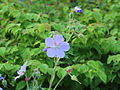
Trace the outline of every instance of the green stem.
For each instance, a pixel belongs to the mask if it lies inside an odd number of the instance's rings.
[[[28,81],[26,81],[27,86],[27,90],[30,90],[29,87]]]
[[[36,86],[35,83],[36,85],[35,78],[33,75],[33,80],[32,85],[33,83],[33,88],[32,89],[34,90]]]
[[[36,84],[37,90],[39,86],[38,85],[38,81],[36,79]]]
[[[72,33],[66,42],[70,42],[69,41],[71,38],[73,34],[73,31]]]
[[[52,73],[50,81],[48,90],[50,90],[52,86],[53,81],[54,81],[56,69],[58,63],[60,59],[58,58],[56,62],[55,61],[55,65],[53,69],[53,73]]]
[[[53,90],[56,90],[57,87],[60,83],[65,77],[67,74],[65,74],[58,82],[55,86]]]
[[[69,15],[69,21],[68,19],[69,23],[68,23],[71,27],[71,23],[70,21],[71,19],[74,24],[73,14],[74,15],[72,11]],[[70,42],[69,41],[73,35],[74,33],[73,31],[66,42]],[[71,29],[67,30],[70,31],[70,30]],[[69,34],[70,34],[70,33],[69,32]]]

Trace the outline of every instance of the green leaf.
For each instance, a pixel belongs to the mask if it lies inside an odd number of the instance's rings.
[[[39,25],[38,30],[40,32],[42,32],[46,30],[50,31],[51,29],[51,25],[47,23],[43,23]]]
[[[104,64],[100,63],[102,62],[96,61],[91,60],[86,63],[90,66],[90,67],[94,69],[99,70],[104,67],[101,66]]]
[[[92,73],[96,73],[99,78],[105,83],[107,82],[107,76],[104,71],[103,64],[99,61],[95,61],[91,60],[87,62],[87,63],[92,70]]]
[[[115,63],[119,63],[120,61],[120,54],[116,54],[118,55],[109,56],[107,60],[107,64],[109,64],[113,61]]]
[[[45,31],[45,27],[44,24],[40,24],[38,28],[39,33],[40,32],[44,32]]]
[[[13,65],[11,64],[5,63],[4,66],[5,70],[9,70],[8,71],[12,69],[13,67]]]
[[[80,73],[84,73],[88,72],[89,68],[87,65],[83,64],[84,65],[80,65],[80,68],[79,66],[78,70]]]
[[[16,89],[16,90],[20,90],[24,88],[26,86],[26,82],[25,81],[21,81],[17,84]]]
[[[93,14],[93,15],[96,20],[96,21],[101,22],[102,21],[102,17],[99,11],[95,11]]]
[[[49,68],[48,71],[48,72],[51,76],[54,70],[53,69],[53,68]]]
[[[6,48],[4,47],[0,47],[0,56],[5,56],[6,50]]]
[[[41,65],[40,61],[36,60],[29,60],[27,65],[30,66],[31,65],[32,66],[36,66],[36,67],[40,65]]]
[[[86,64],[75,64],[77,65],[73,65],[73,68],[77,70],[78,72],[83,73],[88,72],[89,68]]]
[[[62,68],[61,68],[57,70],[57,76],[60,78],[62,78],[67,72]]]
[[[31,55],[35,55],[33,56],[40,54],[41,52],[40,48],[35,48],[31,50]]]
[[[0,63],[0,70],[4,67],[4,66],[5,65]]]
[[[96,72],[100,79],[105,83],[107,82],[107,78],[106,74],[102,71],[98,71]]]
[[[21,53],[22,58],[25,59],[26,59],[30,58],[31,54],[30,49],[28,48],[24,48]]]
[[[16,46],[12,47],[11,46],[10,53],[12,54],[17,51],[18,51],[18,47]]]
[[[45,75],[48,71],[48,65],[46,64],[40,64],[42,65],[38,66],[40,69],[40,71],[44,73]]]

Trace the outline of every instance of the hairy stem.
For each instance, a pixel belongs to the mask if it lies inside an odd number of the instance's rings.
[[[30,90],[29,85],[27,80],[26,82],[27,86],[27,90]]]
[[[57,87],[60,83],[65,77],[67,74],[65,74],[58,82],[55,86],[53,90],[56,90]]]
[[[56,70],[57,65],[59,61],[59,57],[55,63],[55,65],[53,69],[53,73],[52,73],[50,81],[48,90],[50,90],[52,86],[53,81],[54,81]]]

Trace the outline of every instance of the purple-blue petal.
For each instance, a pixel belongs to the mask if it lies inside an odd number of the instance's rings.
[[[4,79],[2,78],[4,77],[0,76],[0,80]]]
[[[81,8],[76,6],[75,8],[74,8],[76,12],[82,13],[82,9]]]
[[[23,75],[26,71],[26,67],[27,61],[22,65],[24,66],[21,66],[20,70],[19,70],[16,72],[20,75]]]
[[[45,43],[47,47],[53,47],[55,44],[53,38],[49,38],[49,37],[45,39]]]
[[[26,71],[26,67],[27,61],[22,65],[24,66],[21,66],[21,70],[24,71]]]
[[[70,48],[69,43],[65,42],[62,42],[60,45],[60,49],[64,51],[68,51]]]
[[[82,12],[81,8],[80,10],[76,10],[76,12],[82,13]]]
[[[64,51],[60,49],[56,49],[55,53],[56,51],[55,55],[57,56],[54,57],[63,58],[65,55]]]
[[[64,39],[62,35],[59,34],[54,36],[54,40],[57,46],[58,45],[62,42],[65,40]]]
[[[48,48],[44,48],[43,51],[46,52]]]
[[[55,57],[55,52],[56,54],[55,49],[56,48],[48,48],[47,51],[47,56],[50,57]]]

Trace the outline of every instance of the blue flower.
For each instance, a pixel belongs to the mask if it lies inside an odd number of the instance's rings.
[[[69,50],[70,48],[69,43],[65,42],[64,43],[64,39],[62,35],[58,34],[59,35],[56,35],[52,38],[48,37],[47,39],[46,37],[45,43],[47,48],[44,48],[44,51],[47,51],[47,56],[49,57],[53,57],[51,58],[55,57],[62,58],[66,55],[65,54],[64,52]]]
[[[17,71],[18,76],[15,77],[15,80],[23,75],[24,75],[24,74],[26,71],[26,67],[27,61],[22,65],[24,66],[21,66],[20,70]]]
[[[0,90],[4,90],[1,88],[0,86]]]
[[[3,80],[3,78],[0,73],[0,80]]]
[[[40,75],[38,75],[37,77],[39,80],[40,76]]]
[[[74,9],[75,12],[82,13],[82,9],[76,6]]]

